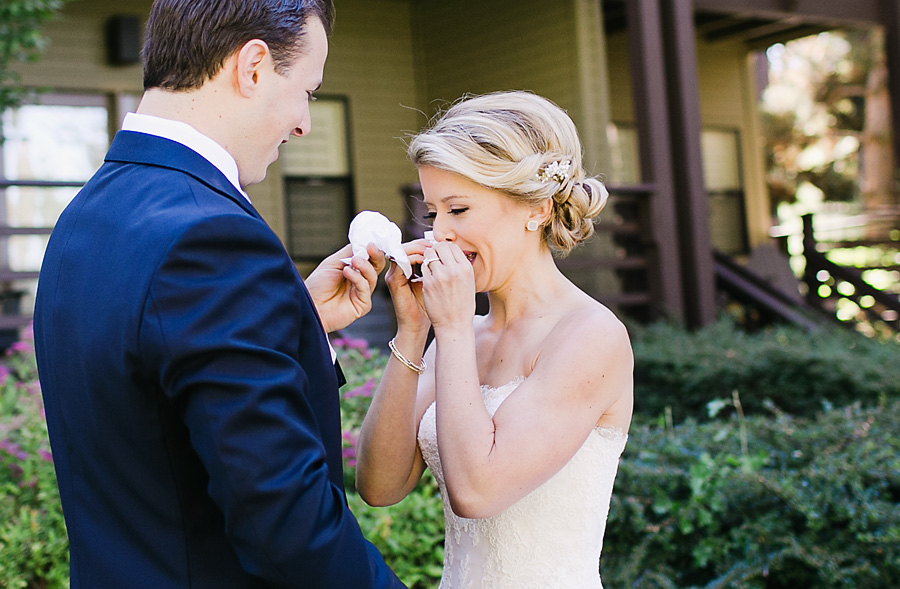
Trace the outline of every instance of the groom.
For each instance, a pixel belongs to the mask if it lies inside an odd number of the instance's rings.
[[[338,588],[403,587],[371,544],[366,542],[347,506],[342,488],[338,375],[325,333],[345,326],[371,309],[371,291],[385,258],[370,250],[374,264],[358,258],[344,268],[341,251],[323,262],[304,284],[281,243],[252,206],[242,187],[262,180],[281,143],[310,132],[309,99],[321,83],[333,16],[331,0],[155,0],[148,20],[144,53],[144,95],[137,113],[128,115],[101,168],[61,216],[47,248],[35,306],[35,341],[49,430],[70,542],[72,588],[216,589],[278,587]]]

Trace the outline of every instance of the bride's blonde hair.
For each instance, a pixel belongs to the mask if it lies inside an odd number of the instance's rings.
[[[475,96],[465,96],[437,115],[429,127],[413,137],[409,144],[408,155],[415,166],[427,165],[457,174],[485,187],[502,191],[523,204],[533,206],[552,198],[552,213],[542,228],[544,238],[549,247],[562,255],[569,253],[576,245],[592,235],[594,219],[604,207],[608,197],[607,189],[597,178],[587,176],[582,166],[582,147],[575,125],[564,111],[548,99],[524,91],[508,91]]]

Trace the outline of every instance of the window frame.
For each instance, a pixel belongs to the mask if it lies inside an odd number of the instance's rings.
[[[313,185],[335,185],[343,187],[345,194],[343,204],[347,213],[341,223],[341,228],[333,227],[322,230],[333,231],[346,236],[351,221],[356,211],[356,202],[352,145],[350,101],[346,95],[333,94],[318,94],[315,103],[330,103],[339,105],[343,113],[343,124],[344,132],[341,138],[345,146],[345,174],[291,173],[282,169],[281,176],[283,195],[283,210],[285,222],[285,246],[293,261],[297,263],[317,263],[335,251],[325,251],[306,252],[296,250],[296,230],[292,221],[293,214],[291,192],[288,185],[295,183]],[[303,138],[296,138],[291,141],[303,141]],[[313,120],[313,132],[317,129]]]

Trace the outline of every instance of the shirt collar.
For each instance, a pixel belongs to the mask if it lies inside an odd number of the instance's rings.
[[[123,121],[122,130],[143,133],[171,140],[181,144],[197,153],[207,160],[220,171],[238,191],[250,202],[249,197],[240,185],[237,163],[228,151],[216,142],[187,123],[145,114],[127,113]]]

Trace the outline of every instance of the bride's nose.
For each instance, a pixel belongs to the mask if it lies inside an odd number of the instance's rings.
[[[451,242],[455,240],[455,234],[451,231],[442,231],[438,229],[433,229],[433,237],[434,241],[438,242],[443,241],[447,241]]]
[[[434,241],[453,241],[455,238],[455,233],[448,227],[446,222],[442,219],[440,214],[435,217],[432,227]]]

